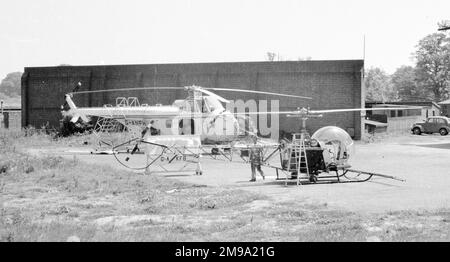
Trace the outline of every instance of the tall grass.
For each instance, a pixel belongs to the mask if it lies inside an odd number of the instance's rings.
[[[0,129],[0,148],[22,147],[43,146],[76,146],[90,144],[94,144],[98,142],[97,138],[94,134],[90,133],[76,133],[68,137],[64,137],[60,136],[56,130],[42,129],[38,129],[31,127],[23,128],[19,130]]]

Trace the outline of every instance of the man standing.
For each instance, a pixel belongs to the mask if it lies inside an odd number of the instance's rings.
[[[251,148],[249,154],[250,152],[249,160],[250,158],[251,169],[252,175],[251,173],[251,178],[250,182],[255,182],[256,180],[256,170],[258,170],[264,181],[265,178],[264,173],[261,168],[262,160],[262,148],[258,147],[255,144],[255,147]]]

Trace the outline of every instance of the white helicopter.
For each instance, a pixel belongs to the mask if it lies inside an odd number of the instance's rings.
[[[79,82],[74,91],[65,95],[65,100],[70,110],[63,111],[63,115],[71,117],[71,122],[75,123],[80,119],[84,122],[88,122],[91,117],[98,117],[102,119],[114,120],[125,126],[139,125],[141,129],[146,127],[150,128],[153,135],[172,135],[176,136],[183,135],[199,135],[203,144],[217,144],[226,143],[242,139],[249,136],[256,136],[257,131],[250,118],[240,114],[234,114],[224,108],[223,103],[230,103],[230,101],[210,91],[225,91],[271,95],[286,97],[291,97],[305,99],[312,99],[309,97],[274,93],[239,89],[217,88],[205,88],[197,86],[175,87],[145,87],[121,89],[88,91],[76,91],[82,85]],[[115,107],[111,106],[95,107],[86,107],[78,108],[72,100],[74,94],[141,90],[145,89],[156,90],[173,90],[184,89],[189,93],[186,99],[175,100],[172,105],[164,105],[158,104],[154,106],[140,105],[135,98],[128,99],[122,98]]]

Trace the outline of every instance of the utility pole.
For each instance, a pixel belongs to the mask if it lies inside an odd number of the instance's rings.
[[[365,56],[366,46],[366,38],[364,33],[363,40],[363,60],[365,60]]]
[[[3,105],[4,101],[2,99],[0,102],[0,129],[3,128],[4,128],[4,122],[3,124],[4,116]]]

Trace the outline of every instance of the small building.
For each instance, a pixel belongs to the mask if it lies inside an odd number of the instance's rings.
[[[441,106],[432,101],[415,101],[411,102],[389,102],[385,103],[375,102],[366,102],[366,108],[389,108],[390,110],[367,111],[366,116],[366,130],[377,133],[385,129],[387,133],[391,133],[408,132],[413,124],[424,120],[431,116],[439,116],[441,111]],[[380,125],[377,127],[373,126],[371,130],[367,125],[367,120],[374,121],[377,123],[384,123],[388,126]],[[412,109],[407,109],[391,110],[396,108],[404,108],[407,107],[412,107]],[[377,128],[377,132],[373,131]]]
[[[3,105],[2,103],[0,110],[0,130],[3,129],[21,129],[21,107],[17,105],[16,106],[12,105]]]
[[[438,103],[441,107],[441,115],[448,117],[450,117],[450,99],[444,101],[442,101]]]
[[[387,102],[383,103],[379,102],[366,102],[366,107],[370,108],[373,107],[380,107],[377,105],[385,105],[400,106],[405,107],[403,106],[421,107],[421,110],[394,110],[384,113],[390,117],[416,116],[421,116],[424,120],[430,116],[437,116],[441,115],[441,105],[433,101],[413,101],[409,102],[403,101],[398,102]]]

